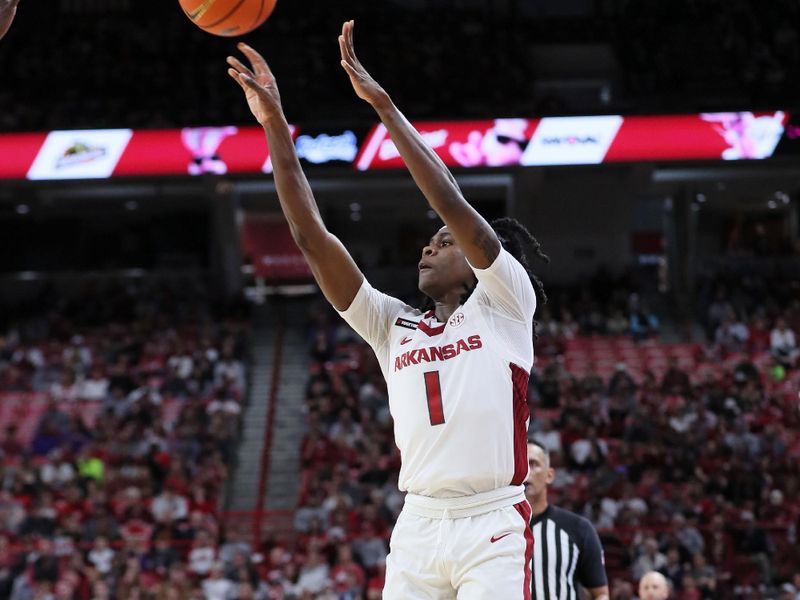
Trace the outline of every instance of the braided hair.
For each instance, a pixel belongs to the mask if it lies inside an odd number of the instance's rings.
[[[532,281],[538,305],[547,304],[547,299],[542,282],[533,272],[527,259],[526,248],[530,247],[536,257],[545,263],[550,263],[550,258],[543,251],[539,242],[522,223],[515,219],[507,217],[503,217],[494,220],[490,223],[505,250],[521,263]]]

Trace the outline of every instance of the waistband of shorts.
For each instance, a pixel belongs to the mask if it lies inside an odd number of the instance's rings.
[[[410,493],[406,495],[403,510],[418,516],[435,519],[455,519],[475,516],[514,505],[525,500],[524,486],[508,486],[490,491],[467,496],[452,498],[438,498],[416,495]]]

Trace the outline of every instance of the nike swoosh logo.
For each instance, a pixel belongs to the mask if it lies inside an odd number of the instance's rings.
[[[404,337],[400,342],[401,346],[402,345],[409,343],[414,338],[408,337]]]
[[[497,537],[493,536],[490,539],[491,543],[494,543],[512,534],[510,532]]]

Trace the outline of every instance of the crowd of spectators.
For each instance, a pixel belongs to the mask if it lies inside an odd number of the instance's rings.
[[[356,100],[339,66],[336,37],[345,18],[359,20],[358,53],[404,109],[416,118],[475,117],[582,112],[633,112],[688,111],[792,105],[800,90],[792,77],[799,67],[797,5],[786,0],[768,2],[707,0],[569,2],[576,10],[551,13],[546,2],[467,2],[428,0],[374,4],[342,0],[334,11],[291,2],[279,3],[273,18],[248,40],[267,55],[278,77],[290,118],[303,121],[375,119],[366,106]],[[144,11],[132,0],[104,1],[61,0],[48,7],[54,18],[40,19],[34,9],[24,7],[0,50],[0,131],[116,127],[148,127],[248,123],[252,120],[236,86],[227,79],[224,57],[234,49],[230,40],[215,38],[192,26],[175,3],[156,3]],[[610,92],[577,98],[539,84],[543,66],[536,64],[536,46],[606,44],[614,64],[595,76],[606,77]],[[56,73],[59,92],[45,97],[29,81],[29,75],[47,70]],[[566,59],[561,79],[586,76],[580,68],[569,70]],[[410,65],[414,65],[414,86],[408,86]],[[475,74],[480,73],[481,90],[475,90]]]
[[[219,502],[239,425],[247,325],[241,318],[211,318],[206,304],[151,290],[136,295],[121,289],[98,302],[95,293],[9,329],[0,342],[0,390],[45,403],[27,440],[21,423],[8,424],[0,441],[0,596],[18,600],[159,599],[378,600],[381,596],[389,536],[404,500],[396,485],[400,461],[394,440],[385,384],[371,350],[325,306],[312,309],[309,331],[310,365],[306,392],[307,430],[299,446],[302,468],[300,494],[291,535],[270,538],[259,548],[227,541],[219,513]],[[558,358],[587,335],[606,334],[610,340],[627,331],[608,326],[617,310],[629,326],[634,307],[646,312],[633,283],[603,287],[600,275],[581,292],[553,292],[551,311],[562,316],[556,328],[543,312],[536,342],[540,358],[530,382],[531,435],[549,449],[558,476],[551,489],[552,502],[589,517],[602,535],[613,600],[634,600],[634,583],[648,570],[660,570],[671,580],[675,600],[796,598],[800,580],[800,420],[798,356],[773,340],[797,336],[797,291],[790,283],[735,286],[719,277],[707,290],[735,313],[760,314],[769,333],[760,346],[726,347],[714,336],[696,347],[696,365],[689,369],[674,359],[663,372],[616,370],[607,379],[592,371],[572,374]],[[574,328],[563,327],[565,311],[577,315]]]
[[[638,341],[658,336],[662,326],[661,321],[652,304],[659,301],[658,294],[646,293],[646,287],[631,273],[615,276],[603,269],[599,269],[584,285],[561,289],[548,289],[548,302],[538,309],[536,332],[538,336],[537,355],[555,355],[564,353],[564,342],[579,336],[607,335],[612,336],[629,336]]]
[[[196,285],[175,289],[145,286],[92,289],[69,302],[52,304],[46,312],[9,324],[0,337],[0,409],[5,418],[0,436],[0,597],[15,600],[64,600],[224,598],[218,592],[222,573],[236,584],[236,598],[247,598],[252,557],[224,541],[220,512],[234,441],[238,437],[242,398],[245,390],[248,322],[238,309],[214,309]]]
[[[771,276],[750,271],[745,273],[720,271],[707,279],[701,289],[698,305],[704,308],[700,315],[707,337],[711,341],[710,348],[717,356],[723,357],[732,353],[742,353],[754,355],[767,353],[774,357],[774,368],[778,370],[789,368],[795,364],[800,354],[798,339],[800,332],[800,279],[783,276]]]

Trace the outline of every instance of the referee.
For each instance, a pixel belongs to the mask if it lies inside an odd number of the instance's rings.
[[[586,519],[573,513],[548,504],[547,487],[555,479],[555,472],[550,466],[549,455],[543,446],[536,442],[528,442],[528,457],[530,473],[526,486],[526,496],[532,508],[531,526],[534,540],[532,583],[532,599],[537,600],[581,600],[579,586],[585,587],[591,600],[609,600],[609,590],[604,564],[603,552],[599,538],[592,524]]]

